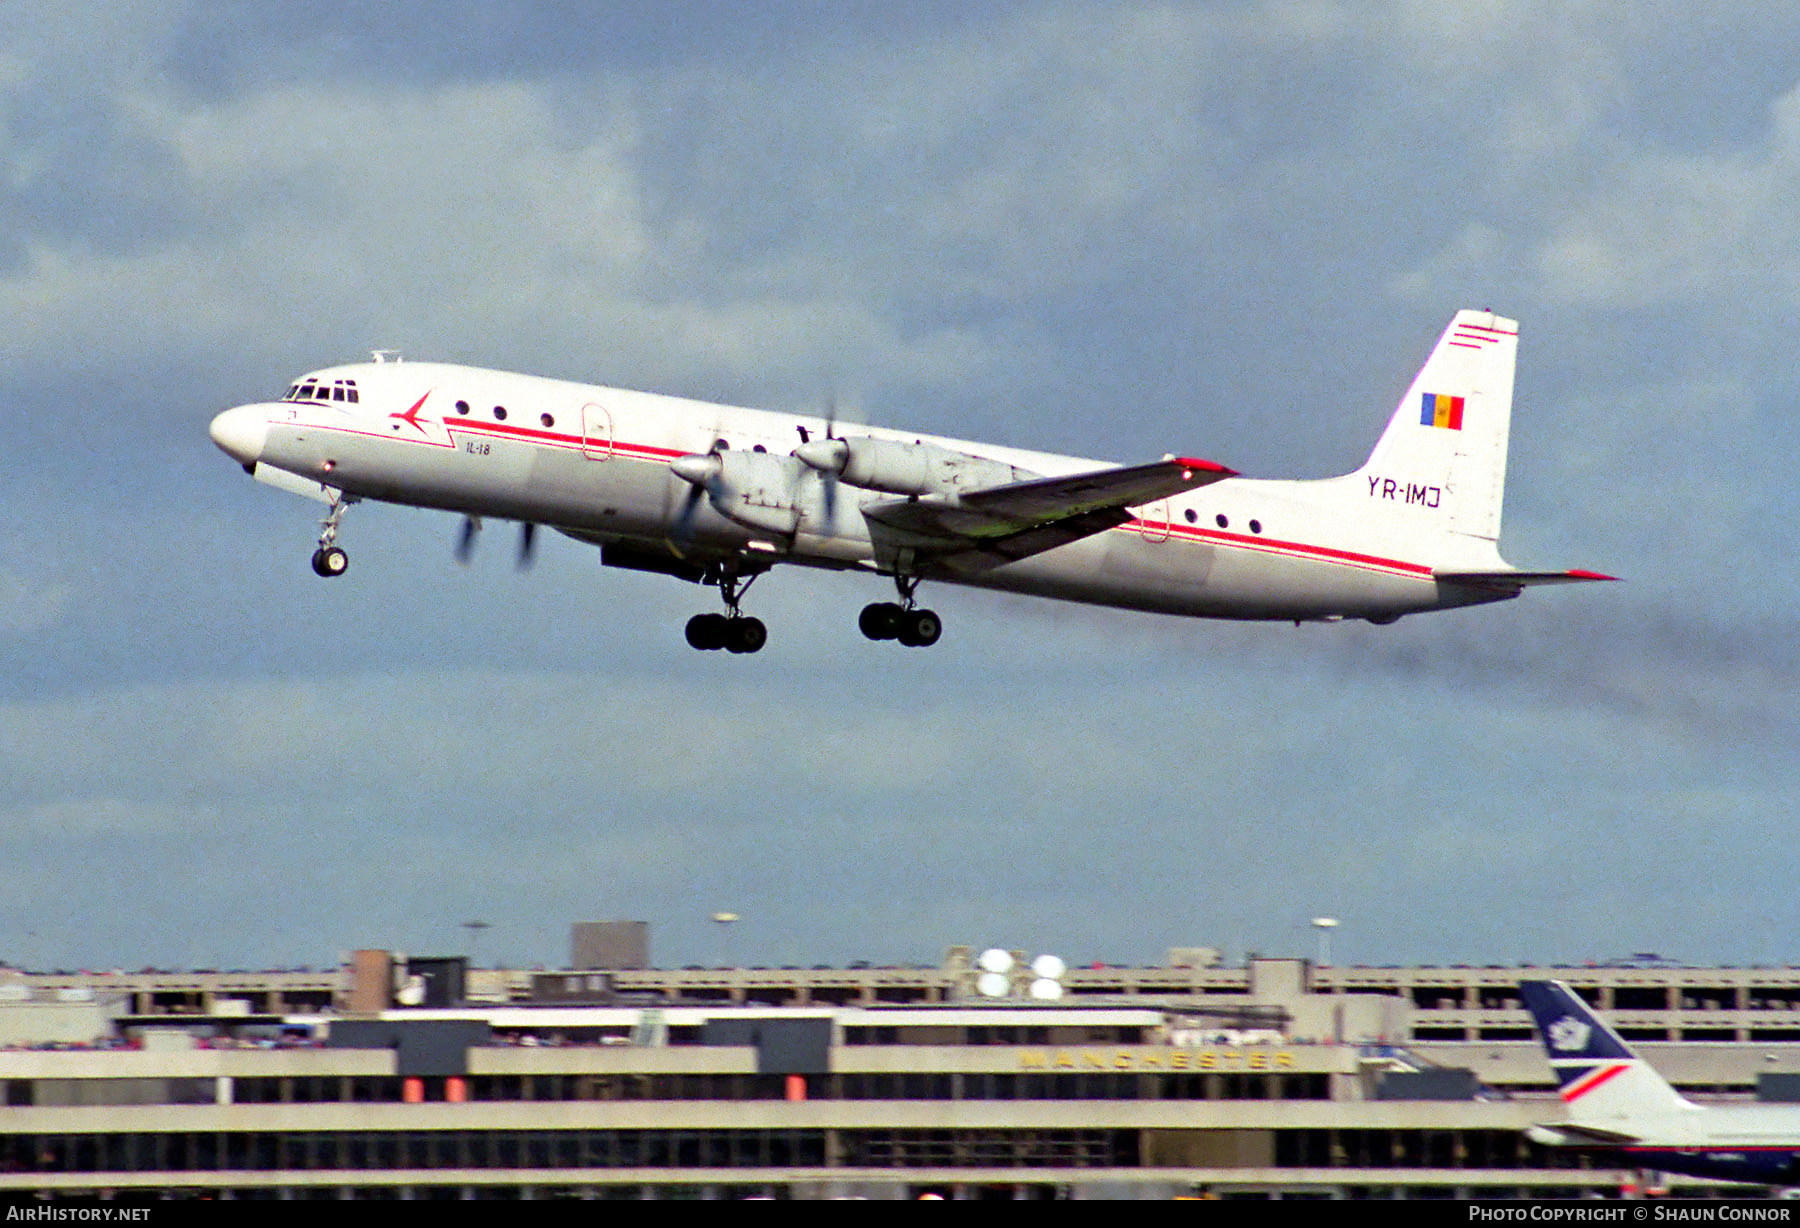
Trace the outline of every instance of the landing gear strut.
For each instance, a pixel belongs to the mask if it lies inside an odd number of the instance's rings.
[[[341,520],[351,500],[345,498],[340,490],[333,493],[326,518],[322,521],[318,548],[311,557],[311,567],[321,577],[330,578],[342,575],[348,569],[348,557],[346,552],[334,544]]]
[[[704,651],[724,649],[735,654],[756,653],[766,644],[768,636],[765,624],[759,619],[741,615],[739,604],[742,596],[757,575],[744,578],[734,574],[720,574],[718,584],[727,609],[725,614],[709,613],[693,616],[686,625],[685,635],[690,647]]]
[[[914,596],[920,579],[896,574],[895,581],[902,599],[900,603],[887,602],[870,604],[861,611],[857,624],[863,635],[872,640],[896,640],[907,647],[926,647],[936,643],[942,634],[942,621],[934,611],[914,608]]]

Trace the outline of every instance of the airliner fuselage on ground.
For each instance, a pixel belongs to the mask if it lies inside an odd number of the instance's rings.
[[[1527,1135],[1540,1144],[1616,1154],[1631,1166],[1728,1180],[1783,1185],[1800,1183],[1800,1105],[1699,1105],[1680,1095],[1562,982],[1522,982],[1521,996],[1533,1019],[1567,1107],[1567,1118],[1532,1126]]]
[[[781,562],[890,576],[901,600],[867,605],[858,621],[865,635],[921,647],[938,640],[940,620],[914,602],[920,582],[946,582],[1167,614],[1240,619],[1393,621],[1407,614],[1513,598],[1529,584],[1608,578],[1587,571],[1521,572],[1502,561],[1498,547],[1517,333],[1514,321],[1465,310],[1448,327],[1360,471],[1315,482],[1249,480],[1214,462],[1179,456],[1128,466],[663,396],[436,363],[379,361],[318,370],[296,381],[280,401],[230,408],[212,421],[212,439],[257,478],[329,504],[312,565],[322,577],[343,574],[349,561],[336,539],[345,507],[363,499],[463,513],[465,552],[483,517],[521,522],[526,553],[538,524],[601,547],[603,562],[718,586],[726,612],[695,616],[686,632],[694,647],[757,651],[768,633],[739,607],[748,583]]]

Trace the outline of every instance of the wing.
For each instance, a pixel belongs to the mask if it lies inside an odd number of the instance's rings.
[[[873,530],[902,536],[909,546],[942,555],[974,550],[992,556],[997,563],[1023,558],[1123,524],[1133,518],[1127,509],[1201,487],[1235,475],[1235,471],[1204,459],[1170,457],[1149,464],[1104,469],[1003,485],[961,494],[882,502],[862,509]]]

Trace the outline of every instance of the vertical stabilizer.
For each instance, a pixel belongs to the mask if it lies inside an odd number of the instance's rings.
[[[1520,984],[1521,995],[1531,1015],[1556,1078],[1572,1124],[1617,1130],[1628,1127],[1631,1119],[1665,1115],[1676,1111],[1697,1109],[1642,1060],[1561,981],[1534,981]]]
[[[1408,519],[1423,529],[1439,529],[1497,543],[1500,529],[1518,334],[1517,322],[1488,312],[1458,311],[1406,393],[1366,464],[1354,476],[1368,485],[1356,489],[1383,510]]]

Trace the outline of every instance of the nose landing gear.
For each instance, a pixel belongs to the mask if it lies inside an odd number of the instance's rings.
[[[311,559],[311,567],[317,575],[326,578],[341,576],[348,569],[348,557],[346,551],[334,544],[342,517],[353,499],[345,497],[341,491],[333,491],[327,516],[321,523],[321,531],[318,541],[318,547]]]

